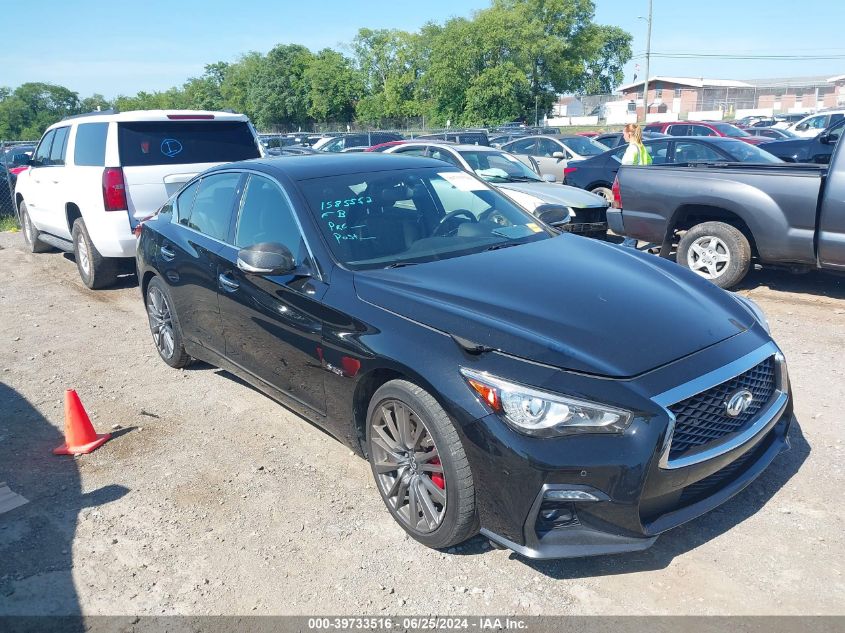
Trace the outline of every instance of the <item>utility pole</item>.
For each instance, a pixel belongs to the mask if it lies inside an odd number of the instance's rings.
[[[650,61],[651,34],[652,28],[652,8],[653,0],[649,0],[649,5],[648,18],[644,18],[647,22],[647,39],[645,61],[645,75],[643,96],[644,108],[644,120],[647,120],[648,108],[648,89],[649,83]]]
[[[539,127],[538,110],[538,105],[539,95],[535,95],[535,127]]]

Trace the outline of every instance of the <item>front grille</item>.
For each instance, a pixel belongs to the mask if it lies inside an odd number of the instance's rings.
[[[606,222],[607,207],[588,207],[584,208],[570,207],[574,215],[573,222],[577,224],[592,223],[599,223]]]
[[[773,396],[775,389],[775,362],[773,357],[769,357],[758,365],[738,376],[669,407],[676,419],[669,455],[670,460],[683,456],[688,452],[742,430],[751,424],[761,409]],[[746,410],[736,418],[727,415],[725,404],[730,396],[740,389],[746,389],[752,393],[753,400]]]
[[[735,479],[750,466],[766,447],[750,450],[720,470],[684,488],[678,504],[681,508],[713,495],[731,481]]]

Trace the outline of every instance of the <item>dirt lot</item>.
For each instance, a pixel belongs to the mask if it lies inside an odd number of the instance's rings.
[[[842,411],[845,401],[845,278],[755,271],[744,290],[762,305],[790,364],[799,423],[791,435],[792,447],[752,486],[722,508],[661,537],[650,551],[634,555],[540,563],[525,561],[478,538],[450,553],[429,550],[408,539],[384,509],[365,462],[312,426],[228,374],[206,365],[183,371],[170,370],[155,354],[134,277],[112,290],[93,292],[83,288],[72,259],[59,253],[26,254],[20,234],[0,233],[0,479],[30,502],[0,516],[0,613],[171,614],[341,613],[402,614],[831,614],[845,611]],[[61,443],[63,389],[75,387],[101,433],[119,424],[115,438],[95,453],[77,459],[51,456],[50,450]]]

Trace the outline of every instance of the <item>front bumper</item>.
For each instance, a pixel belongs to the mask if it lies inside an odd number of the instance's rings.
[[[533,438],[516,433],[494,413],[465,428],[467,452],[477,482],[476,497],[482,533],[492,541],[531,559],[549,559],[591,556],[644,550],[653,544],[660,533],[687,522],[719,506],[753,482],[788,444],[787,435],[793,419],[791,399],[784,379],[786,394],[763,412],[751,435],[737,435],[734,441],[700,459],[667,463],[665,457],[673,426],[672,415],[639,415],[629,429],[622,435],[585,434],[550,440]],[[771,344],[758,349],[753,354],[773,353],[777,348]],[[749,362],[758,362],[752,353],[748,355]],[[670,389],[662,395],[677,393]]]

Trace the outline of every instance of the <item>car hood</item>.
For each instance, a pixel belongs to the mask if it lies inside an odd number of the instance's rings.
[[[630,377],[649,371],[741,333],[753,325],[753,317],[726,292],[671,263],[629,249],[565,233],[554,238],[498,250],[395,269],[357,272],[354,281],[358,296],[365,301],[432,328],[511,355],[570,370],[611,377]]]
[[[516,183],[495,183],[495,186],[501,190],[507,195],[510,190],[531,195],[537,197],[545,204],[555,204],[575,208],[605,207],[608,203],[602,197],[578,188],[560,184],[547,182],[520,182]]]

